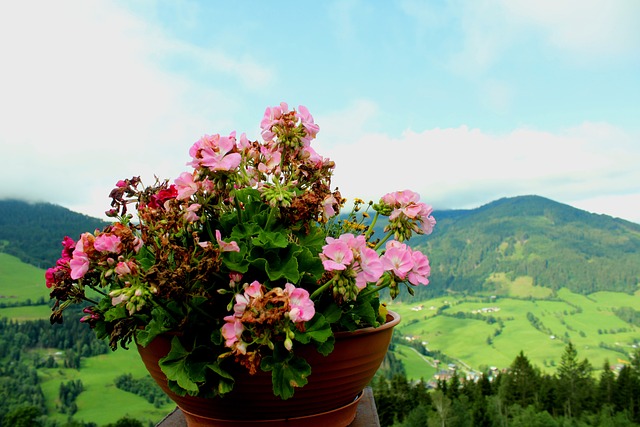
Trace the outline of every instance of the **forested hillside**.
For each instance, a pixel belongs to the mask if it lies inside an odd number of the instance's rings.
[[[60,243],[64,235],[69,235],[75,240],[82,232],[89,231],[104,227],[105,223],[98,219],[74,212],[60,206],[47,203],[31,203],[15,200],[0,200],[0,251],[17,257],[23,261],[41,268],[46,268],[54,264],[59,257],[62,247]]]
[[[434,215],[438,222],[432,235],[414,237],[409,243],[429,255],[432,267],[431,286],[418,289],[419,297],[430,297],[453,291],[471,294],[476,292],[499,293],[500,284],[495,281],[496,273],[502,273],[510,280],[523,276],[530,277],[535,285],[547,287],[556,290],[565,287],[577,293],[587,294],[603,290],[632,293],[637,290],[640,279],[640,225],[603,215],[592,214],[539,196],[520,196],[502,199],[472,210],[435,211]],[[54,264],[60,254],[62,237],[68,235],[75,239],[83,232],[103,227],[105,222],[50,204],[33,204],[12,200],[0,201],[0,251],[16,256],[25,262],[44,268]]]
[[[415,237],[410,243],[424,250],[429,256],[432,268],[431,287],[420,289],[426,297],[450,291],[473,293],[481,291],[495,293],[501,285],[493,280],[497,273],[505,273],[510,280],[523,276],[532,278],[533,284],[557,290],[565,287],[577,293],[588,294],[596,291],[605,290],[633,293],[637,290],[640,277],[640,225],[603,215],[593,214],[537,196],[522,196],[499,200],[473,210],[434,212],[438,223],[432,235]]]

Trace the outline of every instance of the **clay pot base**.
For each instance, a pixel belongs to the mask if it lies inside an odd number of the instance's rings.
[[[227,420],[208,418],[192,414],[182,409],[182,411],[189,427],[249,427],[257,425],[261,427],[324,427],[328,426],[341,427],[346,427],[354,421],[357,412],[357,408],[363,394],[361,393],[354,401],[342,407],[326,412],[300,417],[286,419],[270,420]]]

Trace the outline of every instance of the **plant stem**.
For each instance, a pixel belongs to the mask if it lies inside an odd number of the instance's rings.
[[[383,239],[378,242],[374,248],[374,250],[378,250],[389,238],[393,236],[394,233],[391,229]]]
[[[335,282],[336,278],[334,275],[334,278],[333,278],[324,284],[319,288],[311,294],[310,299],[314,299],[324,292],[327,288],[328,289],[331,284]]]
[[[391,283],[390,281],[386,281],[388,282],[379,286],[376,286],[373,288],[368,289],[358,294],[358,297],[365,297],[372,294],[376,293],[385,288],[389,287]]]
[[[375,215],[365,234],[365,238],[368,240],[372,233],[373,233],[374,227],[377,221],[380,214],[376,211]]]

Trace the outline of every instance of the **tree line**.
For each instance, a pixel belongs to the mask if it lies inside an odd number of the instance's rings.
[[[614,372],[607,361],[598,379],[593,376],[593,369],[587,359],[579,360],[575,347],[570,342],[565,348],[555,374],[548,374],[533,366],[522,350],[507,370],[497,373],[486,372],[474,381],[461,378],[456,371],[452,371],[449,378],[438,380],[435,388],[430,389],[424,381],[410,383],[399,368],[392,377],[379,375],[372,385],[382,427],[448,426],[453,427],[501,427],[608,426],[623,427],[640,425],[640,350],[636,350],[631,362]]]

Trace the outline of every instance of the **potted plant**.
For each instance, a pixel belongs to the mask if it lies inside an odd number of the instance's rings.
[[[419,201],[419,195],[409,190],[386,194],[377,203],[355,200],[349,215],[338,215],[346,202],[330,182],[335,163],[317,154],[310,144],[320,129],[304,105],[295,110],[283,103],[266,109],[261,125],[262,142],[249,140],[245,135],[205,135],[189,149],[191,170],[171,181],[158,179],[147,187],[136,177],[119,181],[110,194],[112,208],[106,213],[115,221],[101,230],[82,234],[77,241],[65,236],[61,259],[46,272],[46,283],[55,302],[51,322],[62,322],[64,310],[74,304],[83,304],[84,321],[114,349],[136,343],[151,373],[184,410],[183,398],[193,397],[222,402],[222,408],[231,408],[225,399],[244,387],[251,391],[260,378],[267,378],[272,402],[287,400],[304,392],[307,382],[314,382],[315,363],[335,354],[334,347],[350,348],[343,337],[395,325],[400,318],[381,305],[379,292],[386,287],[393,299],[403,286],[427,285],[430,270],[428,258],[404,243],[414,234],[430,234],[435,224],[430,207]],[[379,216],[389,217],[384,229],[374,232]],[[239,417],[265,416],[246,408]],[[382,342],[382,358],[389,344],[390,329]],[[367,381],[382,362],[377,358]],[[249,387],[239,385],[240,378],[248,377]]]

